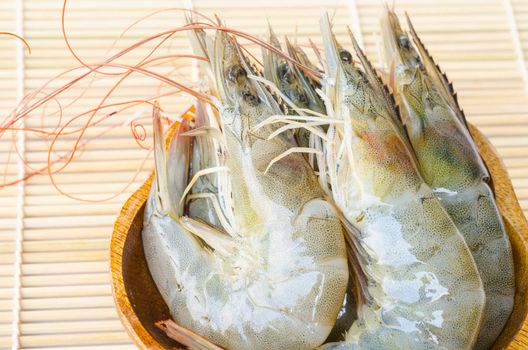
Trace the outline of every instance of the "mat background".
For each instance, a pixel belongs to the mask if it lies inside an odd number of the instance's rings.
[[[47,349],[134,349],[122,328],[113,305],[108,270],[108,247],[114,219],[124,201],[146,177],[153,165],[149,159],[143,169],[124,193],[109,201],[93,204],[72,200],[59,194],[46,175],[36,176],[21,185],[0,189],[0,348]],[[407,10],[424,42],[453,82],[469,121],[478,126],[497,148],[507,166],[523,209],[528,212],[528,100],[527,96],[528,0],[457,0],[437,1],[397,0],[397,11]],[[334,12],[334,21],[338,38],[349,48],[344,25],[350,25],[374,62],[378,62],[379,53],[378,18],[383,2],[363,0],[351,1],[278,0],[263,1],[163,0],[69,1],[66,26],[72,44],[79,56],[90,62],[100,60],[120,32],[135,20],[153,11],[166,8],[190,6],[207,14],[219,14],[229,25],[256,34],[265,33],[268,18],[278,34],[297,35],[299,43],[306,43],[308,36],[320,42],[318,21],[321,5]],[[61,0],[11,0],[0,2],[0,30],[23,34],[34,50],[30,56],[16,40],[0,37],[0,116],[8,113],[20,97],[40,86],[52,76],[77,65],[66,48],[61,33]],[[87,199],[96,199],[108,196],[124,188],[148,153],[137,147],[128,127],[119,127],[100,138],[56,179],[64,192]],[[135,27],[116,47],[123,47],[147,36],[181,24],[181,12],[167,11]],[[157,93],[157,82],[134,75],[110,100],[116,101]],[[19,141],[20,151],[36,166],[44,164],[48,144],[28,133]],[[85,96],[67,111],[71,114],[93,108],[112,81],[95,82]],[[188,98],[180,96],[160,100],[165,110],[176,115],[190,103]],[[175,38],[168,52],[190,53],[186,37],[182,35]],[[52,128],[58,120],[31,118],[25,126]],[[8,175],[20,174],[25,169],[15,156],[9,159]],[[192,63],[182,61],[180,76],[193,79]],[[0,161],[7,162],[10,143],[4,139],[0,143]],[[142,107],[107,122],[125,121],[135,113],[149,113]],[[59,150],[71,147],[71,139],[59,144]],[[127,58],[133,63],[144,51]],[[159,71],[171,71],[174,67],[164,66]],[[58,87],[67,77],[54,83]],[[71,97],[81,91],[72,89]],[[94,132],[108,126],[103,123]]]

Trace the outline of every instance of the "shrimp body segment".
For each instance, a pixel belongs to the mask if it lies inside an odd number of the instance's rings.
[[[343,299],[348,280],[348,271],[343,229],[335,210],[324,198],[324,194],[312,169],[301,154],[295,153],[276,161],[268,170],[271,161],[292,146],[293,135],[267,139],[273,129],[268,127],[253,131],[255,125],[278,112],[276,103],[265,89],[247,75],[250,70],[236,42],[225,33],[218,32],[210,52],[211,67],[216,85],[221,133],[213,137],[221,142],[226,155],[219,160],[201,153],[210,151],[205,146],[191,153],[189,133],[178,133],[168,158],[179,157],[163,174],[163,166],[157,167],[158,186],[154,187],[146,207],[143,237],[145,252],[150,271],[175,321],[181,325],[227,349],[312,349],[322,344],[332,329]],[[199,188],[207,188],[208,195],[220,198],[219,211],[214,216],[188,217],[181,199],[190,183],[187,175],[191,154],[198,152],[202,159],[213,159],[201,164],[216,164],[215,169],[227,172],[227,176],[220,176],[193,188],[194,201]],[[163,152],[158,153],[155,160],[163,164]],[[214,193],[217,188],[231,193]],[[209,136],[195,134],[195,138]],[[167,209],[162,203],[170,203]]]
[[[339,46],[331,30],[328,16],[323,16],[321,22],[326,60],[324,87],[326,94],[328,116],[334,119],[342,119],[343,123],[329,125],[327,136],[330,141],[324,143],[325,163],[320,169],[326,169],[333,198],[348,222],[347,239],[354,252],[356,273],[359,285],[358,308],[358,319],[349,329],[343,342],[326,344],[323,349],[470,349],[478,333],[484,305],[483,287],[473,259],[462,236],[432,191],[424,182],[417,169],[415,160],[397,117],[397,112],[389,95],[352,36],[356,52],[364,67],[361,71],[353,62],[351,53]]]
[[[495,202],[493,193],[488,183],[489,175],[467,127],[464,115],[459,106],[451,85],[433,61],[409,22],[416,49],[408,36],[401,28],[395,14],[388,10],[382,21],[387,63],[395,65],[395,89],[402,106],[403,118],[423,177],[444,206],[464,237],[472,253],[480,273],[486,293],[486,306],[480,334],[476,345],[476,349],[488,349],[501,332],[512,310],[515,286],[512,250],[502,219]]]

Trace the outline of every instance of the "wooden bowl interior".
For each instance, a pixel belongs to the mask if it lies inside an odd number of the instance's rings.
[[[171,348],[180,345],[165,335],[165,333],[155,326],[156,322],[171,318],[169,309],[163,300],[150,274],[145,258],[141,236],[141,232],[143,225],[143,213],[145,205],[143,205],[135,218],[129,234],[125,243],[125,247],[130,248],[130,254],[123,254],[123,274],[126,291],[132,306],[140,321],[154,338],[162,345],[166,348]]]
[[[114,297],[120,317],[127,331],[141,349],[168,349],[183,347],[169,338],[155,326],[155,322],[170,318],[170,313],[151,277],[144,256],[141,234],[144,206],[152,180],[152,175],[139,190],[128,200],[116,222],[111,245],[111,266]],[[523,213],[519,206],[504,166],[490,143],[476,128],[471,127],[472,133],[491,173],[498,204],[505,221],[506,226],[513,248],[516,271],[516,290],[514,310],[504,330],[494,346],[494,349],[524,349],[528,347],[527,325],[528,303],[526,292],[528,285],[528,249],[526,243],[528,236],[528,226]]]

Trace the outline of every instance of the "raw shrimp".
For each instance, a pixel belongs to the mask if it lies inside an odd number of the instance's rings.
[[[420,171],[425,180],[431,187],[463,235],[472,253],[482,279],[486,295],[486,306],[480,333],[476,345],[476,349],[486,349],[491,346],[502,330],[512,311],[515,287],[513,257],[510,243],[488,182],[489,175],[468,129],[464,115],[458,104],[452,86],[436,65],[418,37],[409,20],[409,25],[417,51],[413,46],[409,37],[401,28],[395,13],[388,9],[382,21],[387,64],[395,65],[395,89],[402,108],[403,119],[418,161]]]
[[[323,343],[333,326],[347,286],[348,272],[343,230],[335,209],[324,198],[324,194],[312,170],[300,153],[293,153],[274,162],[273,167],[266,171],[269,163],[292,146],[292,137],[279,137],[267,140],[272,128],[262,128],[256,133],[252,129],[258,122],[278,112],[276,102],[262,86],[248,77],[249,68],[236,42],[225,33],[218,32],[210,52],[211,66],[216,85],[221,131],[209,129],[209,136],[221,141],[226,154],[214,167],[197,171],[190,182],[187,178],[188,166],[191,162],[190,134],[195,138],[204,136],[192,131],[177,133],[168,155],[169,167],[165,168],[163,146],[156,146],[157,180],[146,205],[143,234],[143,241],[149,269],[176,322],[219,345],[231,349],[311,349]],[[221,184],[208,189],[228,189],[228,194],[206,192],[227,200],[214,215],[224,218],[228,225],[219,229],[198,218],[187,217],[183,204],[188,190],[198,177],[227,170],[229,184]],[[201,147],[199,151],[202,159],[209,150]],[[156,127],[158,144],[161,131]]]
[[[289,63],[272,52],[264,50],[264,67],[265,77],[276,86],[280,95],[284,100],[284,108],[287,115],[304,115],[315,112],[320,114],[325,112],[324,103],[316,91],[315,82],[311,81],[295,64]],[[343,334],[351,325],[356,318],[356,309],[353,280],[351,278],[335,325],[327,341],[337,341],[343,339]],[[315,135],[305,128],[296,129],[295,137],[301,147],[314,147],[318,139]],[[301,48],[292,44],[286,37],[287,52],[294,60],[306,66],[313,66]],[[278,49],[282,49],[280,43],[270,26],[270,43]],[[311,127],[322,127],[324,133],[324,126],[328,123],[321,117],[320,121],[310,122]],[[308,154],[308,160],[317,171],[317,165],[314,161],[314,154]],[[295,120],[290,120],[292,128],[298,125]]]
[[[430,188],[425,184],[418,171],[408,142],[399,122],[393,100],[350,33],[356,52],[364,68],[360,70],[355,64],[350,53],[337,44],[327,16],[323,15],[321,22],[321,29],[325,46],[326,74],[324,86],[329,120],[341,119],[343,123],[330,123],[327,135],[328,142],[324,142],[325,164],[319,164],[320,169],[326,169],[333,197],[348,223],[347,238],[354,250],[356,279],[358,283],[358,319],[348,331],[344,342],[323,345],[323,349],[469,349],[473,345],[479,330],[485,300],[482,283],[472,256],[462,236]]]

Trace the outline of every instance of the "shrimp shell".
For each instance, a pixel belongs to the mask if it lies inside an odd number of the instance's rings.
[[[326,158],[320,169],[326,168],[333,197],[349,224],[347,237],[353,247],[357,261],[355,265],[359,284],[359,318],[348,331],[344,342],[325,344],[322,349],[471,349],[476,339],[480,325],[485,301],[482,283],[472,256],[462,236],[432,191],[424,182],[417,168],[415,159],[398,117],[393,101],[351,34],[355,50],[363,66],[361,71],[355,64],[350,53],[337,43],[331,31],[327,15],[323,15],[321,22],[326,59],[325,86],[328,114],[333,119],[342,119],[344,123],[330,125],[328,131],[329,142],[324,143]]]
[[[225,168],[230,186],[206,187],[204,182],[194,189],[205,188],[214,195],[212,188],[230,188],[231,194],[218,193],[219,197],[230,199],[229,206],[223,206],[232,228],[221,230],[198,218],[187,217],[184,207],[174,205],[181,202],[197,175],[188,181],[188,167],[191,162],[191,139],[182,132],[176,135],[167,158],[180,157],[171,167],[164,169],[163,147],[156,147],[157,185],[153,188],[145,210],[143,237],[146,258],[153,278],[177,323],[223,347],[231,349],[312,349],[323,343],[333,326],[349,280],[343,229],[334,207],[324,199],[324,194],[311,168],[301,154],[295,153],[276,161],[268,170],[268,164],[291,146],[292,135],[267,140],[273,128],[253,129],[260,121],[276,113],[276,103],[263,87],[247,76],[251,71],[233,38],[219,31],[214,41],[214,48],[210,50],[211,68],[218,92],[221,141],[226,153],[224,162],[214,169]],[[199,151],[201,160],[212,150],[201,147]],[[168,208],[164,203],[173,203]]]
[[[416,50],[408,36],[401,28],[394,12],[388,10],[382,21],[388,65],[395,61],[395,89],[402,106],[403,118],[423,177],[439,199],[464,237],[472,253],[482,279],[486,295],[486,307],[476,349],[486,349],[490,347],[501,332],[509,317],[513,307],[515,287],[515,277],[512,250],[502,219],[495,202],[493,193],[490,187],[490,177],[470,133],[463,113],[459,106],[452,86],[436,65],[418,37],[408,17],[409,25]]]

